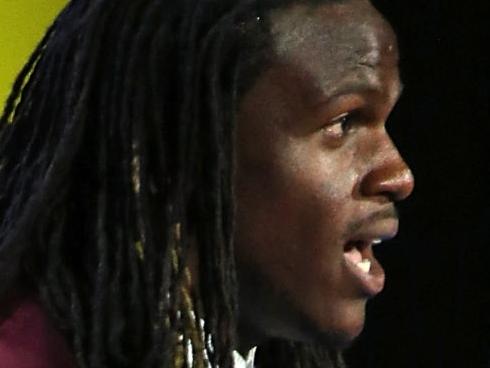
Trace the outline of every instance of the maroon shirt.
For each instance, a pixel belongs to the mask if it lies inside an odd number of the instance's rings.
[[[0,368],[75,368],[74,360],[66,342],[58,331],[53,326],[41,304],[33,296],[15,295],[0,303]]]

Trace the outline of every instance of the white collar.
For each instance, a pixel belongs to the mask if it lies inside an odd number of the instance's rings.
[[[233,362],[233,368],[254,368],[255,355],[257,347],[253,347],[248,351],[246,359],[238,352],[235,349],[232,354]],[[186,347],[187,353],[187,360],[190,366],[194,365],[193,364],[192,346],[190,341],[187,341]],[[201,328],[204,328],[204,320],[200,319]],[[193,311],[192,313],[192,317],[195,318]],[[182,341],[183,337],[181,334],[180,338]],[[210,367],[209,362],[207,367]],[[204,353],[206,354],[206,350]]]
[[[246,358],[243,357],[239,352],[235,351],[233,351],[234,368],[254,368],[254,364],[256,349],[256,347],[251,348],[248,353]]]

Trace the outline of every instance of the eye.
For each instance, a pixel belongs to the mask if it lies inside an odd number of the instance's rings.
[[[347,112],[339,115],[334,118],[326,125],[321,130],[329,136],[335,138],[341,138],[351,129],[353,124],[355,120],[355,112]]]

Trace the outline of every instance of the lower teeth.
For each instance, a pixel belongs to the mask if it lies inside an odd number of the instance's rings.
[[[366,259],[365,259],[360,262],[356,264],[357,267],[361,269],[364,273],[369,273],[371,267],[371,263],[370,260]]]

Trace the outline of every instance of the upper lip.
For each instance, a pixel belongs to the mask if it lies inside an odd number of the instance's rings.
[[[397,218],[384,218],[386,219],[378,220],[373,222],[369,222],[362,225],[359,230],[349,236],[347,243],[360,242],[370,245],[378,241],[383,241],[391,239],[397,235],[399,222]]]

